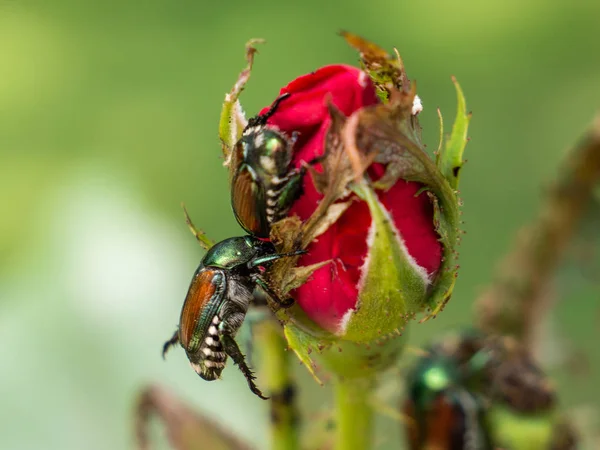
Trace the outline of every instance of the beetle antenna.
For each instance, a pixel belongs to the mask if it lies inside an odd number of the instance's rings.
[[[182,201],[181,206],[184,212],[186,224],[187,224],[190,230],[200,244],[205,250],[209,250],[215,243],[207,237],[205,233],[201,230],[199,230],[194,226],[183,202]]]
[[[296,251],[285,253],[279,253],[268,255],[262,256],[254,259],[248,262],[247,267],[252,268],[263,265],[282,258],[302,255],[308,253],[306,250],[296,250]]]
[[[275,113],[281,101],[287,98],[292,94],[289,93],[284,93],[277,98],[267,112],[261,115],[258,115],[250,119],[249,120],[247,125],[245,129],[247,129],[258,126],[262,126],[266,125],[267,120]]]

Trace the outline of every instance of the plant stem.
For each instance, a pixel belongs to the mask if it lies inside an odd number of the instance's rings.
[[[490,286],[477,301],[479,326],[487,331],[503,334],[511,334],[522,340],[526,345],[531,346],[535,327],[543,313],[550,305],[546,298],[547,288],[573,234],[590,203],[594,188],[600,180],[600,115],[595,120],[585,136],[567,155],[564,162],[560,167],[559,177],[549,190],[537,217],[529,226],[525,227],[519,232],[514,246],[503,259]]]
[[[336,415],[336,450],[367,450],[371,448],[372,444],[373,413],[370,398],[374,384],[373,380],[369,378],[356,378],[348,379],[336,378],[334,388]]]
[[[333,375],[336,428],[335,443],[335,450],[367,450],[372,447],[373,433],[373,392],[377,385],[378,377],[387,370],[392,367],[399,357],[404,346],[404,338],[392,338],[374,345],[361,345],[353,342],[341,340],[320,350],[319,357],[322,367]]]
[[[259,350],[261,357],[260,371],[261,375],[260,380],[266,384],[270,405],[270,418],[271,450],[299,450],[298,433],[298,414],[295,399],[295,388],[290,363],[290,358],[293,354],[287,351],[287,346],[281,326],[276,321],[268,318],[255,325],[254,333],[256,346]]]

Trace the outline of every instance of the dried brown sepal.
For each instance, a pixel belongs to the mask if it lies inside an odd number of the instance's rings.
[[[394,56],[388,54],[385,50],[373,43],[357,35],[343,31],[341,34],[350,46],[359,51],[363,69],[371,79],[377,90],[378,95],[384,104],[394,103],[392,117],[403,130],[404,135],[410,138],[418,145],[422,147],[420,128],[417,116],[412,114],[413,104],[416,94],[416,83],[410,83],[402,60],[396,48]],[[369,162],[367,158],[362,165],[357,164],[358,159],[352,147],[347,145],[347,150],[353,163],[357,180],[361,171],[361,167]],[[389,177],[380,181],[380,185],[375,187],[388,189],[393,183],[393,177],[390,172]],[[360,142],[357,142],[358,148],[361,148]],[[362,124],[362,119],[356,121]]]
[[[345,202],[341,202],[333,203],[328,209],[324,218],[320,221],[319,226],[315,228],[314,233],[314,238],[317,238],[321,235],[326,232],[329,227],[335,223],[354,201],[354,199]]]
[[[355,175],[350,158],[345,150],[345,145],[342,135],[343,131],[347,124],[347,119],[328,98],[327,104],[331,119],[331,123],[325,139],[325,149],[322,162],[322,173],[313,172],[314,182],[323,194],[323,198],[310,218],[303,224],[302,233],[302,243],[304,249],[319,235],[323,233],[339,216],[342,208],[349,206],[340,207],[332,214],[328,211],[338,201],[345,198],[350,194],[349,185],[353,182]]]
[[[348,185],[352,180],[350,162],[345,154],[342,140],[340,136],[341,131],[346,121],[346,117],[329,100],[327,104],[331,118],[331,124],[325,138],[324,153],[321,160],[322,171],[319,172],[312,168],[308,170],[316,187],[324,195],[316,209],[308,219],[303,223],[296,218],[286,218],[272,225],[271,239],[276,246],[283,251],[288,251],[299,248],[305,249],[316,237],[324,232],[323,223],[328,222],[329,210],[332,205],[349,194]],[[335,219],[340,215],[334,214]]]
[[[344,31],[340,33],[346,42],[360,53],[361,63],[363,68],[373,81],[377,89],[378,96],[384,101],[389,100],[392,90],[400,90],[407,89],[409,85],[409,81],[405,71],[403,62],[397,50],[395,52],[395,57],[391,56],[383,49],[377,45],[355,34]]]
[[[309,279],[313,272],[331,263],[331,260],[324,261],[307,266],[299,266],[292,269],[290,275],[289,279],[283,281],[289,281],[283,287],[284,292],[288,292],[299,287],[305,283]]]
[[[180,400],[164,389],[158,386],[149,386],[140,393],[135,410],[135,430],[138,450],[147,450],[151,448],[149,440],[149,425],[151,417],[155,415],[164,425],[169,443],[175,450],[200,450],[209,448],[213,450],[252,450],[252,447],[242,442],[211,420],[194,411]]]
[[[314,170],[310,171],[314,183],[319,192],[325,195],[327,198],[342,197],[346,186],[350,180],[346,179],[349,163],[343,151],[344,144],[341,134],[346,122],[347,118],[333,103],[331,97],[327,97],[326,103],[331,120],[329,129],[325,137],[324,148],[324,152],[321,163],[323,169],[321,173]],[[332,204],[332,201],[325,201]]]
[[[372,161],[387,165],[385,175],[374,183],[374,187],[380,189],[388,189],[396,183],[400,178],[412,181],[419,181],[429,185],[432,180],[435,165],[425,152],[419,136],[412,125],[412,104],[417,91],[414,87],[410,92],[393,90],[389,103],[365,108],[354,114],[343,133],[345,146],[347,151],[359,151],[365,161],[361,166]],[[356,179],[362,176],[360,169],[355,175]],[[351,161],[356,157],[351,156]],[[354,164],[355,170],[358,165]]]
[[[315,169],[310,172],[315,185],[324,196],[311,216],[303,223],[297,218],[286,218],[273,225],[271,233],[271,238],[278,250],[284,252],[307,248],[310,244],[336,222],[352,202],[339,201],[349,196],[350,192],[348,187],[354,178],[354,172],[347,154],[344,150],[344,145],[340,134],[346,123],[346,117],[328,100],[328,107],[332,122],[325,139],[324,154],[321,161],[322,171],[318,173]],[[286,287],[281,290],[285,292],[292,286],[297,287],[304,283],[313,271],[319,268],[321,264],[314,265],[309,268],[300,267],[293,271],[298,258],[286,258],[275,262],[270,274],[271,285]]]
[[[363,182],[362,178],[364,174],[377,155],[377,151],[371,151],[362,147],[358,148],[357,139],[358,129],[360,125],[360,114],[355,112],[348,120],[346,125],[342,131],[342,138],[345,150],[351,163],[354,174],[354,181],[358,184]]]
[[[280,252],[290,252],[301,248],[301,237],[302,221],[296,216],[291,216],[283,219],[273,224],[271,231],[271,239],[273,243]],[[267,274],[269,284],[273,287],[280,293],[285,295],[290,290],[285,288],[296,285],[296,280],[294,272],[299,257],[290,257],[288,258],[282,258],[274,262],[272,267]]]

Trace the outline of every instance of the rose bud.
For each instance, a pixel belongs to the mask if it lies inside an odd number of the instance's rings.
[[[285,319],[288,342],[304,362],[309,362],[307,347],[338,341],[369,342],[400,333],[416,314],[429,309],[433,318],[450,298],[457,271],[455,263],[459,218],[458,200],[456,191],[469,118],[460,89],[456,83],[459,103],[457,117],[450,138],[440,143],[435,162],[427,154],[421,141],[417,114],[423,109],[415,85],[408,82],[402,61],[356,36],[345,34],[346,40],[360,51],[363,69],[342,65],[326,66],[296,79],[283,88],[274,102],[248,122],[243,115],[238,98],[250,74],[254,49],[248,46],[248,66],[226,98],[220,124],[220,133],[227,164],[230,168],[235,215],[247,232],[270,238],[280,252],[307,249],[303,256],[275,263],[268,275],[272,288],[281,293],[289,292],[297,304],[278,317]],[[242,180],[239,168],[249,166],[248,172]],[[290,187],[291,179],[300,181]]]

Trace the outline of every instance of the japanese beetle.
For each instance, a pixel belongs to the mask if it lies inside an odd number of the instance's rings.
[[[306,171],[304,167],[298,169],[291,167],[293,152],[293,146],[297,138],[296,133],[289,138],[275,127],[267,125],[267,120],[276,110],[280,102],[291,94],[284,94],[277,98],[270,109],[264,114],[251,118],[244,130],[241,138],[236,144],[232,155],[231,198],[232,208],[237,221],[250,234],[263,238],[269,237],[271,225],[285,216],[294,202],[302,192],[302,180]]]
[[[509,432],[517,423],[524,426],[520,429],[541,429],[548,425],[547,420],[556,403],[555,392],[550,382],[524,346],[511,337],[488,335],[476,330],[462,330],[445,336],[429,347],[426,357],[421,358],[408,379],[408,397],[403,406],[405,414],[412,420],[407,427],[407,436],[412,450],[429,448],[450,449],[466,449],[513,448],[508,444],[517,434]],[[567,446],[576,439],[567,428],[555,432],[566,435],[556,437],[564,440]]]
[[[477,330],[469,329],[449,334],[431,346],[431,354],[451,359],[459,370],[463,385],[472,391],[477,391],[494,402],[501,402],[522,413],[532,413],[551,409],[555,403],[555,392],[548,378],[536,363],[527,349],[513,338],[505,336],[487,335]]]
[[[488,450],[493,448],[486,423],[484,399],[477,394],[470,391],[462,385],[461,374],[454,361],[439,355],[422,358],[408,378],[408,395],[402,408],[405,415],[410,419],[407,425],[407,436],[411,450],[417,450],[433,448],[447,450]]]
[[[279,258],[298,255],[304,251],[281,254],[277,253],[272,243],[260,240],[252,236],[243,236],[226,239],[209,248],[193,276],[181,313],[179,327],[170,340],[165,343],[163,349],[163,358],[170,347],[179,343],[184,349],[192,367],[201,378],[210,381],[219,378],[229,355],[239,367],[245,377],[252,392],[261,398],[266,399],[254,383],[255,378],[234,338],[243,322],[250,303],[253,299],[253,292],[257,286],[285,308],[293,302],[285,302],[279,299],[261,275],[265,267]],[[195,232],[196,237],[202,242],[199,234]],[[187,221],[194,233],[193,225]]]

